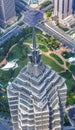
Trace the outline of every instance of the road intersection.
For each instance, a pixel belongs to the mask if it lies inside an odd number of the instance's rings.
[[[43,31],[47,33],[48,35],[53,36],[66,46],[72,50],[74,53],[75,49],[75,40],[70,37],[69,35],[62,31],[50,22],[50,23],[45,21],[44,18],[44,12],[47,8],[47,7],[41,10],[38,8],[39,9],[34,9],[29,6],[26,4],[26,11],[22,10],[22,17],[18,22],[13,25],[15,26],[11,26],[0,38],[0,45],[6,41],[6,40],[15,35],[18,35],[23,29],[24,28],[28,26],[30,27],[35,26],[37,28],[38,28]],[[20,7],[18,8],[24,8],[25,4],[20,2],[17,0],[16,0],[18,4],[16,5]],[[22,22],[24,22],[24,25],[21,27],[17,24]],[[52,6],[51,4],[50,8],[48,5],[48,9],[53,7]]]

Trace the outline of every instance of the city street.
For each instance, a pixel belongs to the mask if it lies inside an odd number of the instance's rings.
[[[41,10],[39,10],[39,7],[37,10],[32,8],[26,4],[21,2],[17,0],[16,1],[16,6],[19,7],[20,11],[22,9],[23,16],[22,17],[20,21],[19,20],[19,24],[20,22],[24,22],[25,24],[21,27],[20,25],[20,27],[17,25],[18,23],[8,29],[5,34],[2,35],[0,39],[0,45],[4,42],[9,38],[12,36],[17,35],[19,34],[20,30],[21,30],[27,26],[35,26],[41,30],[47,33],[48,35],[53,36],[61,42],[67,47],[71,49],[73,51],[75,51],[75,40],[74,40],[68,35],[58,28],[51,23],[44,22],[44,16],[43,18],[44,14],[44,12],[47,8],[49,8],[47,9],[52,8],[53,5],[48,6]],[[41,24],[42,20],[44,23],[45,24]],[[25,8],[25,12],[24,10]]]
[[[45,31],[47,34],[51,36],[54,36],[56,39],[58,39],[60,42],[63,43],[66,47],[70,48],[72,51],[75,51],[75,42],[74,43],[72,39],[68,39],[66,36],[65,37],[63,37],[63,34],[61,32],[58,32],[58,31],[53,29],[53,27],[50,26],[50,27],[46,26],[42,24],[38,24],[36,27],[39,28],[40,30]],[[59,33],[59,34],[58,34]]]
[[[28,10],[26,13],[24,20],[24,22],[25,22],[30,26],[34,26],[38,24],[39,22],[44,20],[43,15],[43,13],[41,11],[37,10]]]

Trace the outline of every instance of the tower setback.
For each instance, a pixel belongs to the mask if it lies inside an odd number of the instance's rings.
[[[19,74],[16,78],[7,88],[7,94],[9,105],[11,116],[13,126],[13,130],[63,130],[63,118],[66,101],[67,88],[65,83],[65,79],[59,76],[52,68],[47,65],[44,64],[41,59],[41,53],[40,53],[36,44],[35,38],[35,34],[34,32],[33,34],[33,42],[32,53],[28,55],[29,61],[27,65],[21,70]],[[33,28],[33,33],[34,31],[34,29]]]

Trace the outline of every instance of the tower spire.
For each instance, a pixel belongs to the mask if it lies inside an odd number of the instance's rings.
[[[36,42],[36,38],[35,31],[35,27],[33,25],[33,37],[32,35],[33,39],[33,48],[35,51],[37,47]]]
[[[37,77],[42,74],[43,74],[44,70],[45,70],[45,66],[42,61],[41,58],[41,53],[40,53],[37,45],[36,42],[35,28],[33,26],[32,30],[33,28],[32,37],[33,37],[32,40],[33,45],[32,46],[32,52],[29,54],[28,55],[29,61],[27,67],[28,65],[27,69],[28,73],[33,76],[36,77]]]

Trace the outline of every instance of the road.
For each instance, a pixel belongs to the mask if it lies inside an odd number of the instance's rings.
[[[4,33],[2,37],[0,39],[0,46],[7,40],[11,37],[17,35],[22,31],[19,27],[18,25],[13,28],[12,29],[12,30],[7,31],[9,32]]]
[[[51,4],[46,7],[42,9],[40,10],[44,12],[45,12],[45,11],[50,9],[53,8],[53,4]]]
[[[30,26],[34,26],[38,24],[39,22],[44,20],[43,15],[43,13],[38,10],[28,10],[26,13],[24,21],[26,23]]]
[[[48,35],[53,36],[66,46],[74,51],[75,51],[75,43],[72,42],[72,40],[67,39],[66,36],[64,38],[62,33],[61,35],[57,33],[59,32],[55,30],[51,27],[50,28],[46,26],[43,24],[39,24],[35,26],[40,29],[41,29],[41,30],[46,32]],[[60,31],[60,33],[61,33],[61,32]]]
[[[22,16],[20,20],[15,23],[10,27],[5,30],[4,31],[1,37],[0,38],[0,46],[8,39],[11,37],[19,34],[19,32],[21,32],[23,28],[25,28],[27,26],[35,26],[38,22],[43,20],[43,13],[39,12],[41,11],[36,10],[36,11],[30,7],[26,4],[22,2],[21,2],[18,0],[16,0],[17,7],[18,5],[20,9],[21,7],[23,9],[21,12]],[[22,25],[22,27],[18,25],[20,23],[23,22],[25,23],[23,27]],[[24,9],[25,9],[27,10],[25,12]],[[25,8],[24,7],[25,5]]]
[[[27,12],[22,11],[23,14],[20,20],[6,30],[0,38],[0,46],[8,39],[11,37],[19,34],[19,31],[20,33],[23,29],[24,28],[27,26],[36,26],[34,25],[39,24],[37,23],[43,20],[44,20],[43,17],[43,13],[39,12],[41,11],[36,10],[36,12],[34,9],[30,9],[26,11]],[[22,22],[23,21],[25,23],[23,27],[22,25],[22,27],[18,25],[21,21]]]
[[[52,22],[45,22],[45,25],[51,29],[52,30],[59,35],[60,35],[70,42],[73,42],[71,43],[75,42],[75,40],[73,39],[62,30],[51,21]]]
[[[15,0],[15,4],[17,8],[18,7],[21,12],[22,10],[25,11],[29,9],[30,7],[24,2],[19,0]]]
[[[26,25],[30,27],[31,26],[35,26],[41,30],[46,32],[48,35],[53,36],[69,48],[74,51],[75,51],[75,40],[74,40],[67,34],[62,31],[51,23],[49,23],[45,22],[45,26],[44,24],[40,24],[41,21],[44,21],[43,14],[44,14],[44,10],[48,9],[47,8],[52,8],[50,7],[46,7],[45,9],[41,10],[37,9],[38,10],[33,9],[27,5],[26,6],[25,8],[27,9],[25,13],[25,11],[23,11],[23,16],[21,20],[19,22],[23,21],[25,24],[23,27],[26,27]],[[0,39],[0,45],[9,38],[14,35],[18,35],[20,31],[21,28],[21,30],[24,28],[22,28],[17,25],[18,23],[18,22],[13,26],[9,28],[11,29],[7,30],[7,31]],[[21,6],[18,6],[22,8],[22,5],[24,8],[25,4],[21,2],[18,1],[20,0],[16,0],[17,3],[19,3],[17,4]]]

